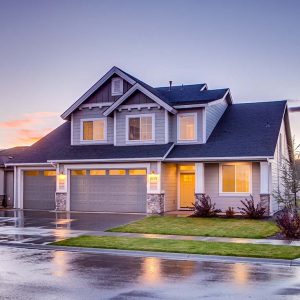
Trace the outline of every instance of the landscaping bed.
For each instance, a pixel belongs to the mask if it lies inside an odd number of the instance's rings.
[[[239,244],[235,243],[213,242],[178,240],[147,238],[110,237],[100,236],[80,236],[82,237],[73,238],[53,243],[53,245],[79,247],[98,248],[111,249],[132,250],[162,252],[185,253],[191,254],[214,255],[248,257],[261,258],[284,259],[295,259],[300,257],[300,247],[292,246],[281,246],[257,244]]]
[[[242,218],[203,218],[198,218],[163,216],[165,217],[155,216],[151,216],[127,225],[122,226],[108,230],[112,232],[144,233],[151,234],[164,234],[177,235],[198,236],[221,237],[244,238],[265,238],[276,235],[279,231],[279,229],[273,221],[265,220],[254,220]]]

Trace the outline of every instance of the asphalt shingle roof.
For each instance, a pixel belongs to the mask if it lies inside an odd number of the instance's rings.
[[[1,150],[0,151],[0,166],[2,166],[21,153],[28,148],[25,146],[19,146],[21,147],[17,147]]]
[[[193,157],[204,158],[246,157],[253,156],[258,157],[273,156],[275,149],[286,104],[286,100],[285,101],[270,102],[239,104],[234,104],[229,106],[222,117],[209,138],[206,144],[180,145],[175,145],[167,157],[174,159],[195,158]],[[22,152],[15,158],[9,161],[11,163],[43,163],[49,160],[119,159],[125,159],[146,158],[162,158],[170,149],[173,144],[134,146],[92,145],[70,146],[71,123],[69,120],[36,143]]]
[[[206,144],[184,145],[176,145],[169,154],[167,158],[180,158],[197,157],[201,158],[224,157],[274,156],[275,149],[286,104],[286,101],[277,101],[275,102],[264,102],[258,103],[236,104],[230,105],[225,112],[209,138]]]

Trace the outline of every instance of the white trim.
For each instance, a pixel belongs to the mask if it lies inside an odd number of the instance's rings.
[[[193,161],[212,162],[218,161],[216,162],[223,161],[237,161],[235,160],[242,161],[256,161],[272,159],[275,157],[263,156],[254,156],[252,157],[214,157],[210,158],[206,157],[202,157],[178,158],[166,158],[165,161],[174,161],[178,162]]]
[[[77,108],[90,96],[108,80],[112,75],[116,74],[128,82],[132,85],[136,84],[135,80],[134,80],[119,69],[115,66],[112,68],[97,82],[84,94],[72,105],[60,116],[64,119],[65,119]]]
[[[252,178],[253,170],[253,165],[250,161],[250,163],[240,162],[229,162],[225,163],[219,163],[219,196],[250,196],[252,193],[253,188],[252,185],[253,181]],[[222,166],[225,165],[234,165],[235,167],[235,175],[236,173],[236,165],[239,165],[237,164],[241,164],[249,166],[249,172],[250,170],[249,177],[249,192],[223,192],[223,188],[222,184],[223,182],[222,178],[223,178],[222,170]],[[235,181],[235,187],[236,185],[236,179]]]
[[[195,163],[195,193],[200,194],[204,194],[205,192],[205,180],[204,182],[205,176],[205,167],[204,163]]]
[[[269,162],[267,162],[263,161],[265,162],[260,162],[260,194],[270,194],[270,172],[271,166]]]
[[[206,83],[204,83],[202,89],[201,87],[200,91],[205,91],[203,90],[208,89],[208,87]]]
[[[205,107],[202,111],[202,129],[203,135],[202,142],[205,143],[207,142],[207,114],[206,109]]]
[[[73,133],[74,120],[73,119],[73,114],[71,114],[71,146],[74,145],[74,141],[72,140],[74,140]]]
[[[18,185],[17,178],[17,168],[18,167],[14,166],[14,176],[13,189],[14,193],[13,191],[14,195],[14,208],[17,208],[18,207],[17,196],[17,183]]]
[[[174,108],[178,109],[182,109],[195,108],[200,108],[208,106],[208,104],[189,104],[187,105],[174,105]]]
[[[108,107],[114,102],[104,102],[100,103],[97,103],[83,104],[79,106],[79,110],[85,109],[86,108],[91,109],[96,108],[100,108],[100,109],[104,107]]]
[[[130,115],[126,115],[126,119],[125,130],[126,131],[125,136],[125,140],[126,144],[142,144],[155,143],[155,114],[151,113],[153,114],[142,114]],[[143,117],[151,117],[152,121],[152,139],[150,140],[129,140],[129,119],[134,118],[139,118],[141,119]],[[141,120],[140,123],[141,125]],[[141,131],[141,128],[140,129]]]
[[[198,116],[197,112],[193,113],[178,113],[177,116],[177,143],[189,143],[198,142],[198,132],[197,128],[198,124]],[[185,139],[180,139],[180,118],[187,116],[194,116],[195,138],[191,140]]]
[[[25,166],[30,166],[34,167],[38,166],[41,167],[45,166],[46,167],[51,166],[51,163],[47,162],[48,163],[15,163],[5,164],[5,167],[12,166],[20,167]]]
[[[115,77],[117,78],[112,78],[111,81],[111,95],[114,96],[118,96],[123,95],[123,79],[119,77],[120,78]],[[120,91],[115,91],[114,86],[115,88],[114,84],[116,81],[120,81]]]
[[[169,114],[167,110],[165,110],[165,127],[164,125],[165,129],[164,127],[165,131],[165,142],[166,144],[169,143]]]
[[[155,161],[162,161],[163,159],[163,157],[148,157],[143,158],[127,158],[109,159],[82,159],[64,160],[49,160],[50,163],[89,163],[114,162],[136,162]]]
[[[162,160],[163,162],[165,159],[173,149],[175,145],[174,142],[164,156]]]
[[[148,109],[149,111],[152,108],[156,108],[160,109],[162,107],[158,104],[154,103],[145,103],[143,104],[133,104],[125,105],[121,105],[118,107],[118,111],[126,110],[130,111],[134,109],[140,110],[144,108]]]
[[[106,117],[104,118],[86,118],[80,119],[80,144],[98,144],[107,143],[107,119]],[[97,120],[104,120],[104,139],[102,140],[84,140],[83,137],[83,122],[95,121],[99,121]]]
[[[117,123],[117,115],[115,110],[114,112],[114,126],[113,124],[114,128],[114,146],[118,145],[117,144],[117,127],[116,129]]]
[[[103,112],[103,115],[107,116],[111,113],[118,107],[130,96],[137,90],[141,91],[143,93],[157,103],[172,113],[175,114],[177,111],[172,107],[150,92],[145,88],[138,83],[136,83],[133,87],[129,89],[126,93],[113,103],[107,110]]]

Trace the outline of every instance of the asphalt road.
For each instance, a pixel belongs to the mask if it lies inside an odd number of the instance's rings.
[[[0,246],[0,299],[112,299],[249,299],[300,299],[300,267],[293,267],[270,265],[255,265],[239,263],[219,263],[169,260],[149,257],[143,258],[116,256],[100,254],[89,254],[61,251],[28,249]]]

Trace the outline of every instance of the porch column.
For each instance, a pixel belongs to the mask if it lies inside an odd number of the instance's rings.
[[[57,164],[56,171],[56,184],[55,203],[55,210],[58,211],[66,211],[67,209],[67,177],[65,173],[64,169],[62,165]]]
[[[195,163],[195,202],[196,204],[205,193],[205,183],[204,179],[205,173],[205,167],[204,163]]]
[[[151,163],[150,165],[150,169],[147,175],[147,213],[150,214],[160,214],[164,212],[164,203],[165,197],[164,192],[163,194],[161,190],[162,170],[162,165],[161,161],[156,163]]]
[[[265,162],[260,162],[260,205],[266,208],[265,216],[269,216],[270,214],[270,204],[271,200],[270,193],[271,195],[270,180],[270,165],[268,162],[264,161]]]

